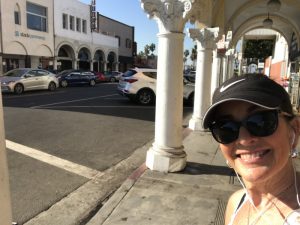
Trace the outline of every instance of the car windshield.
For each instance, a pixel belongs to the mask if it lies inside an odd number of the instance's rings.
[[[128,70],[124,73],[123,74],[122,76],[124,77],[128,77],[132,76],[137,72],[134,70]]]
[[[17,69],[15,70],[11,70],[5,73],[4,76],[16,77],[20,77],[29,71],[26,69]]]

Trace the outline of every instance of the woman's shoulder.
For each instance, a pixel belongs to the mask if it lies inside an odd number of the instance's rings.
[[[226,209],[225,221],[226,223],[224,224],[230,224],[230,222],[235,214],[237,209],[242,205],[243,201],[245,201],[244,197],[245,195],[245,191],[242,189],[240,189],[232,194],[229,198]]]
[[[241,189],[237,191],[232,194],[229,198],[227,206],[227,210],[229,214],[233,214],[239,207],[245,200],[244,197],[245,199],[245,191],[242,189]]]
[[[229,197],[228,204],[232,204],[233,206],[237,206],[245,195],[246,194],[244,189],[239,189],[241,190],[238,190],[235,192]]]

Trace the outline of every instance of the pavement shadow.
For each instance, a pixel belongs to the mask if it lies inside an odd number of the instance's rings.
[[[187,164],[184,170],[179,173],[181,173],[191,175],[215,175],[232,176],[236,176],[234,170],[228,167],[222,166],[212,165],[199,163],[191,162],[187,162]]]

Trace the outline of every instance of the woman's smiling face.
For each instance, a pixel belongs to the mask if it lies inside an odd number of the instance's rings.
[[[228,144],[220,144],[221,150],[228,163],[234,168],[236,172],[242,176],[245,181],[252,183],[261,182],[265,181],[269,178],[275,176],[280,171],[287,167],[287,163],[290,159],[289,155],[291,149],[292,129],[282,115],[278,117],[278,126],[274,133],[265,137],[257,137],[250,134],[245,127],[241,126],[239,131],[239,135],[238,139]],[[231,101],[222,104],[218,107],[218,111],[216,115],[216,118],[224,117],[229,118],[234,121],[241,121],[250,115],[267,109],[245,102],[239,101]]]

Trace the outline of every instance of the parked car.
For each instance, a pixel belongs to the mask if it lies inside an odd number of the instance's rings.
[[[185,103],[190,106],[193,106],[194,102],[194,98],[195,84],[194,82],[190,82],[185,80],[182,82],[184,82],[183,91],[183,97],[184,103]]]
[[[34,90],[40,90],[47,89],[53,92],[59,85],[58,79],[56,78],[54,74],[48,71],[41,69],[21,68],[17,68],[19,69],[14,69],[7,72],[2,76],[0,77],[1,85],[1,92],[13,92],[16,94],[21,94],[25,91]]]
[[[122,72],[116,71],[105,71],[104,74],[105,77],[105,81],[114,82],[118,82],[121,76],[122,76]]]
[[[87,84],[91,86],[95,86],[97,77],[95,76],[93,72],[85,71],[76,71],[74,72],[66,73],[59,76],[58,77],[59,83],[61,87],[66,87],[72,85],[85,85]]]
[[[106,80],[104,74],[100,72],[95,71],[91,71],[96,77],[96,83],[103,82],[107,81]]]
[[[190,82],[195,83],[196,73],[196,71],[190,71],[190,72],[183,75],[185,77],[183,78]]]
[[[145,105],[153,104],[155,102],[156,90],[156,79],[157,73],[156,69],[140,68],[135,68],[127,71],[123,74],[119,81],[118,90],[119,94],[127,97],[132,100],[136,101],[140,104]],[[194,84],[188,82],[184,82],[184,99],[190,103],[192,103],[194,98]]]
[[[80,70],[76,69],[69,69],[61,71],[56,74],[56,77],[60,77],[68,74],[72,72],[80,72]]]

